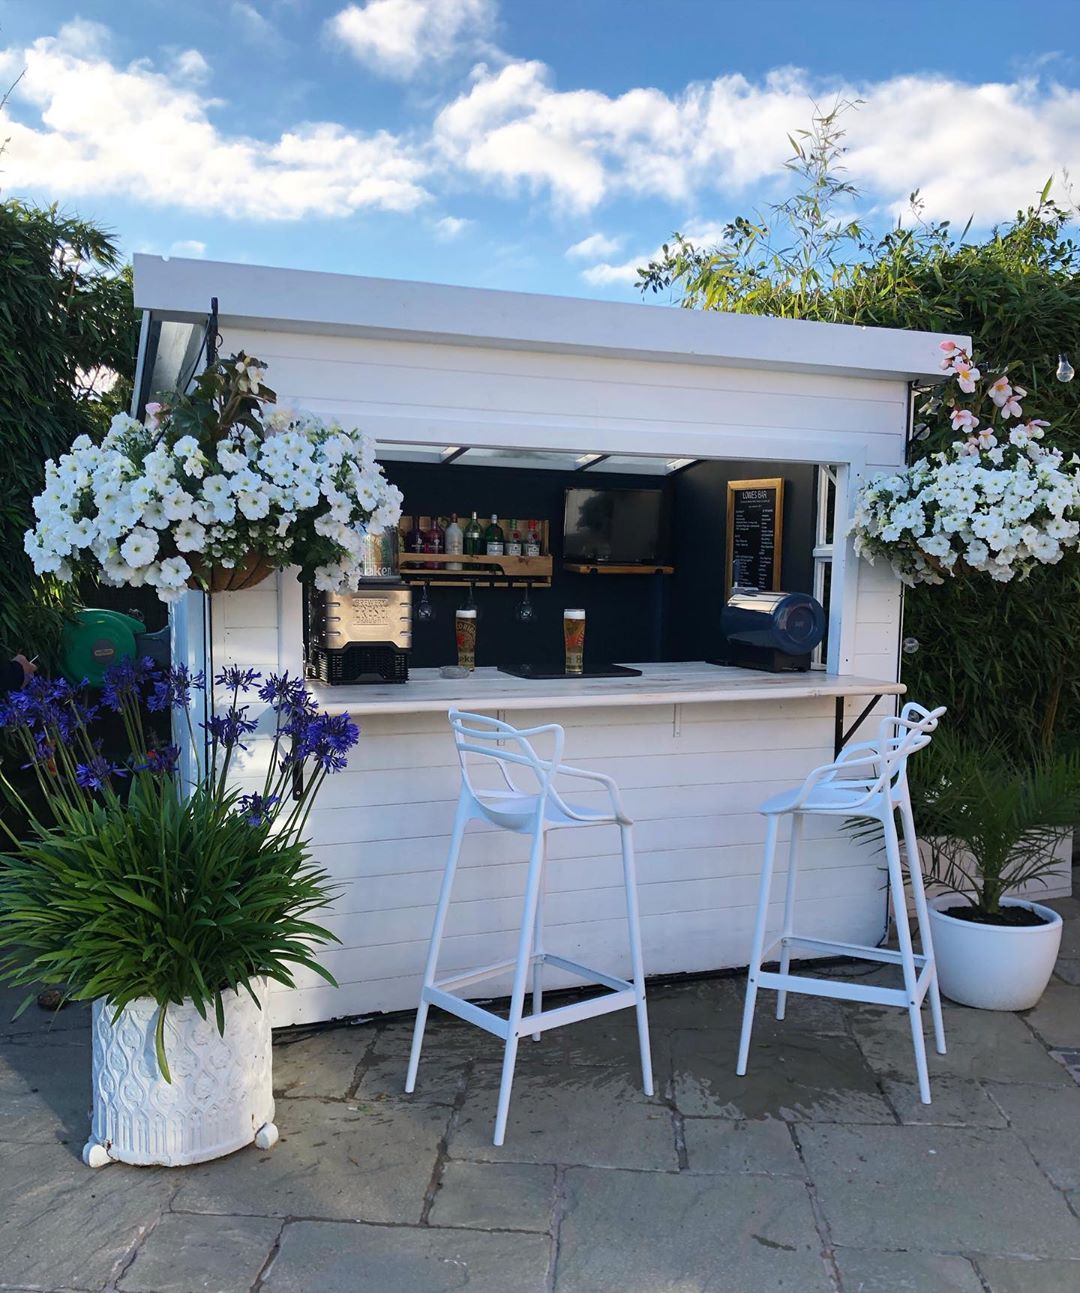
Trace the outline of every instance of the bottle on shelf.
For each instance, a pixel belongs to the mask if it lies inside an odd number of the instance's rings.
[[[503,556],[505,551],[505,537],[504,532],[498,523],[498,514],[492,514],[489,524],[484,533],[485,553],[489,556]]]
[[[441,555],[445,550],[445,533],[437,516],[429,517],[429,523],[424,532],[424,552]],[[439,563],[428,563],[428,569],[440,569]]]
[[[510,523],[509,536],[506,543],[505,551],[507,556],[519,557],[523,555],[523,545],[522,536],[516,519],[511,519]]]
[[[417,517],[410,526],[405,538],[405,552],[409,554],[421,553],[424,549],[424,531],[428,518]]]
[[[469,522],[465,529],[463,539],[465,555],[475,556],[481,555],[483,548],[483,531],[478,521],[476,511],[473,511]]]
[[[541,555],[541,533],[539,523],[535,520],[529,520],[524,545],[524,555],[528,557],[536,557]]]
[[[457,513],[452,513],[450,523],[445,530],[445,551],[447,555],[459,555],[464,553],[464,532],[458,521]],[[463,562],[448,561],[445,567],[448,571],[461,571],[463,567]]]

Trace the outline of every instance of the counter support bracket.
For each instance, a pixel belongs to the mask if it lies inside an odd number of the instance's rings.
[[[861,725],[881,699],[881,695],[874,695],[848,729],[844,730],[845,710],[845,696],[836,696],[835,703],[834,757],[838,757],[848,741]]]

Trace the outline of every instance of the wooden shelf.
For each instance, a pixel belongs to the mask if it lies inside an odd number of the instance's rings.
[[[674,567],[670,565],[648,563],[628,564],[596,563],[564,563],[563,569],[568,572],[580,574],[612,574],[631,575],[674,574]]]
[[[404,553],[400,557],[400,574],[408,583],[428,582],[433,584],[464,587],[469,585],[480,586],[550,587],[553,567],[551,556],[530,557],[452,554]],[[462,570],[447,569],[452,564],[461,564]]]
[[[524,587],[545,588],[551,586],[553,563],[551,555],[532,557],[421,553],[402,551],[399,560],[400,576],[410,584],[426,582],[436,586],[461,587]],[[549,551],[549,526],[547,520],[538,521],[542,546]],[[402,516],[399,529],[405,534],[412,528],[413,516]],[[499,523],[509,538],[510,519],[500,518]],[[451,564],[461,565],[459,570],[445,569]],[[462,520],[459,512],[459,523],[464,526],[467,522]],[[520,521],[517,529],[523,529]]]

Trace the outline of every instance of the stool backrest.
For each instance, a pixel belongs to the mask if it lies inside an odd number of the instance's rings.
[[[946,711],[946,707],[940,706],[931,711],[914,702],[907,702],[899,715],[885,718],[880,724],[877,744],[881,755],[880,785],[882,789],[897,790],[902,788],[906,781],[907,759],[914,753],[930,744],[939,721]]]
[[[563,728],[555,723],[522,730],[491,716],[450,709],[448,717],[455,741],[465,786],[481,809],[486,800],[506,794],[537,796],[539,810],[551,791],[551,780],[562,758],[565,735]],[[495,792],[476,786],[471,775],[470,758],[498,766],[507,791]],[[554,745],[550,760],[538,754],[529,738],[551,737]],[[511,774],[512,769],[520,769],[534,784],[520,787]]]

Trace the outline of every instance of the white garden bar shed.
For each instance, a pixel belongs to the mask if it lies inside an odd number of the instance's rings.
[[[832,758],[837,743],[869,704],[891,713],[898,692],[902,589],[889,570],[856,561],[844,536],[854,482],[868,471],[903,464],[911,425],[912,385],[939,378],[940,336],[208,262],[135,256],[135,298],[144,315],[140,379],[143,400],[165,390],[196,364],[213,298],[223,354],[244,350],[264,360],[279,400],[371,431],[391,479],[423,466],[442,480],[490,480],[510,491],[530,467],[554,482],[556,472],[662,479],[696,471],[702,483],[680,500],[673,523],[692,578],[675,591],[677,631],[641,653],[635,620],[671,616],[671,603],[626,581],[605,594],[609,638],[640,654],[615,658],[642,669],[637,678],[517,679],[487,666],[463,681],[444,680],[418,656],[407,684],[317,688],[321,702],[357,716],[364,732],[349,771],[327,781],[310,826],[318,856],[342,886],[327,921],[342,941],[322,956],[341,986],[307,978],[272,999],[277,1026],[415,1006],[458,788],[456,757],[445,715],[451,703],[527,726],[551,720],[565,726],[567,761],[614,775],[634,820],[646,965],[651,975],[737,966],[747,962],[765,829],[756,805]],[[723,524],[725,464],[788,482],[801,510],[784,531],[804,585],[828,605],[827,655],[811,672],[779,674],[715,667],[711,625],[724,596],[723,553],[703,561],[693,538]],[[173,612],[174,653],[209,672],[225,663],[298,672],[303,664],[302,589],[288,573],[245,592],[187,596]],[[618,834],[600,829],[556,834],[547,910],[548,942],[565,956],[627,972]],[[487,964],[514,954],[528,840],[481,830],[468,837],[440,969]],[[811,831],[798,898],[799,926],[809,935],[874,944],[887,926],[879,856],[827,822]],[[537,593],[540,616],[557,616],[607,577]]]

